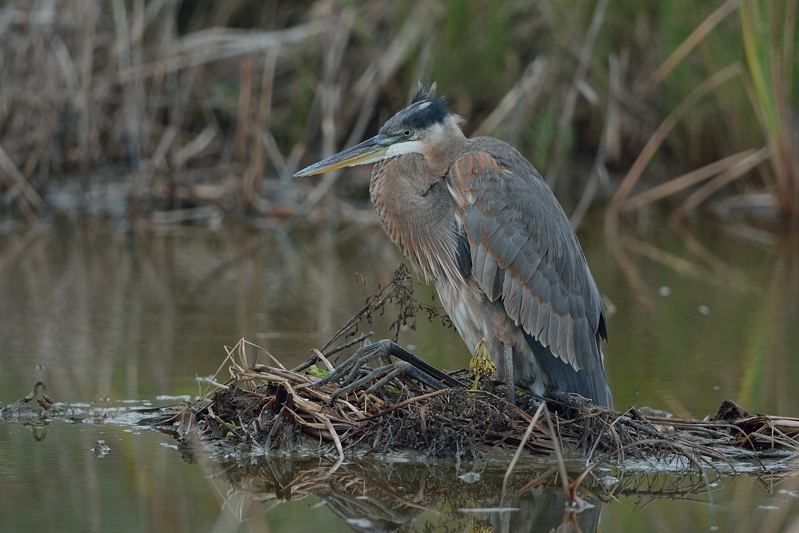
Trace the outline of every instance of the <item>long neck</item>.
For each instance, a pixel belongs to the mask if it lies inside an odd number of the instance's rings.
[[[461,278],[457,265],[456,252],[454,205],[443,178],[456,156],[452,156],[450,162],[439,157],[431,167],[429,158],[421,154],[410,154],[379,162],[374,168],[370,186],[371,198],[384,229],[390,238],[426,277],[436,279],[446,278],[451,279]]]

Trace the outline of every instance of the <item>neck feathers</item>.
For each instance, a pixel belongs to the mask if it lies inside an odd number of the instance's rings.
[[[429,166],[426,156],[420,154],[412,154],[379,162],[373,171],[370,189],[371,198],[384,229],[391,240],[427,279],[463,280],[457,261],[457,241],[455,231],[454,203],[447,189],[444,179],[446,172]]]

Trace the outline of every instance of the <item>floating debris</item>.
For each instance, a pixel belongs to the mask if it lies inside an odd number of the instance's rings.
[[[101,458],[105,456],[110,452],[111,448],[105,444],[105,440],[97,440],[91,450],[97,458]]]
[[[47,395],[47,387],[44,381],[39,380],[35,382],[29,394],[17,400],[3,409],[0,409],[0,415],[7,420],[21,421],[40,417],[44,411],[52,410],[55,405],[54,401]],[[42,409],[36,409],[29,404],[34,398]]]

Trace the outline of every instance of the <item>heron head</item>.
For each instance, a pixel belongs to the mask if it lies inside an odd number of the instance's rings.
[[[435,97],[436,83],[421,87],[409,106],[400,111],[385,123],[376,136],[308,167],[296,173],[294,177],[314,175],[344,167],[373,163],[383,160],[408,154],[427,154],[453,139],[465,139],[460,129],[461,118],[450,112],[447,105],[445,96]]]

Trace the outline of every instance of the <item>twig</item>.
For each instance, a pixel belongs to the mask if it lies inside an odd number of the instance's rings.
[[[510,499],[514,499],[519,497],[532,488],[541,484],[550,476],[557,472],[557,468],[551,468],[538,476],[526,484],[511,495]]]
[[[413,403],[429,399],[452,390],[447,388],[446,388],[410,398],[391,407],[372,415],[365,417],[362,422],[368,422],[368,421],[383,417],[388,414],[400,408]]]
[[[546,408],[546,403],[542,402],[540,406],[539,406],[530,422],[524,435],[516,450],[503,478],[503,482],[501,491],[499,507],[504,509],[505,495],[508,481],[523,450],[532,433],[535,425],[542,413]]]
[[[329,357],[343,350],[361,342],[373,335],[373,331],[369,331],[343,344],[333,348],[323,353],[323,357]]]
[[[314,352],[318,359],[323,362],[328,371],[333,371],[334,367],[330,362],[325,355],[321,353],[318,349],[314,349]]]
[[[332,475],[343,463],[345,459],[344,453],[341,442],[335,429],[333,425],[329,419],[325,419],[325,424],[332,437],[334,443],[339,454],[339,459],[334,465],[328,472],[328,476]]]

